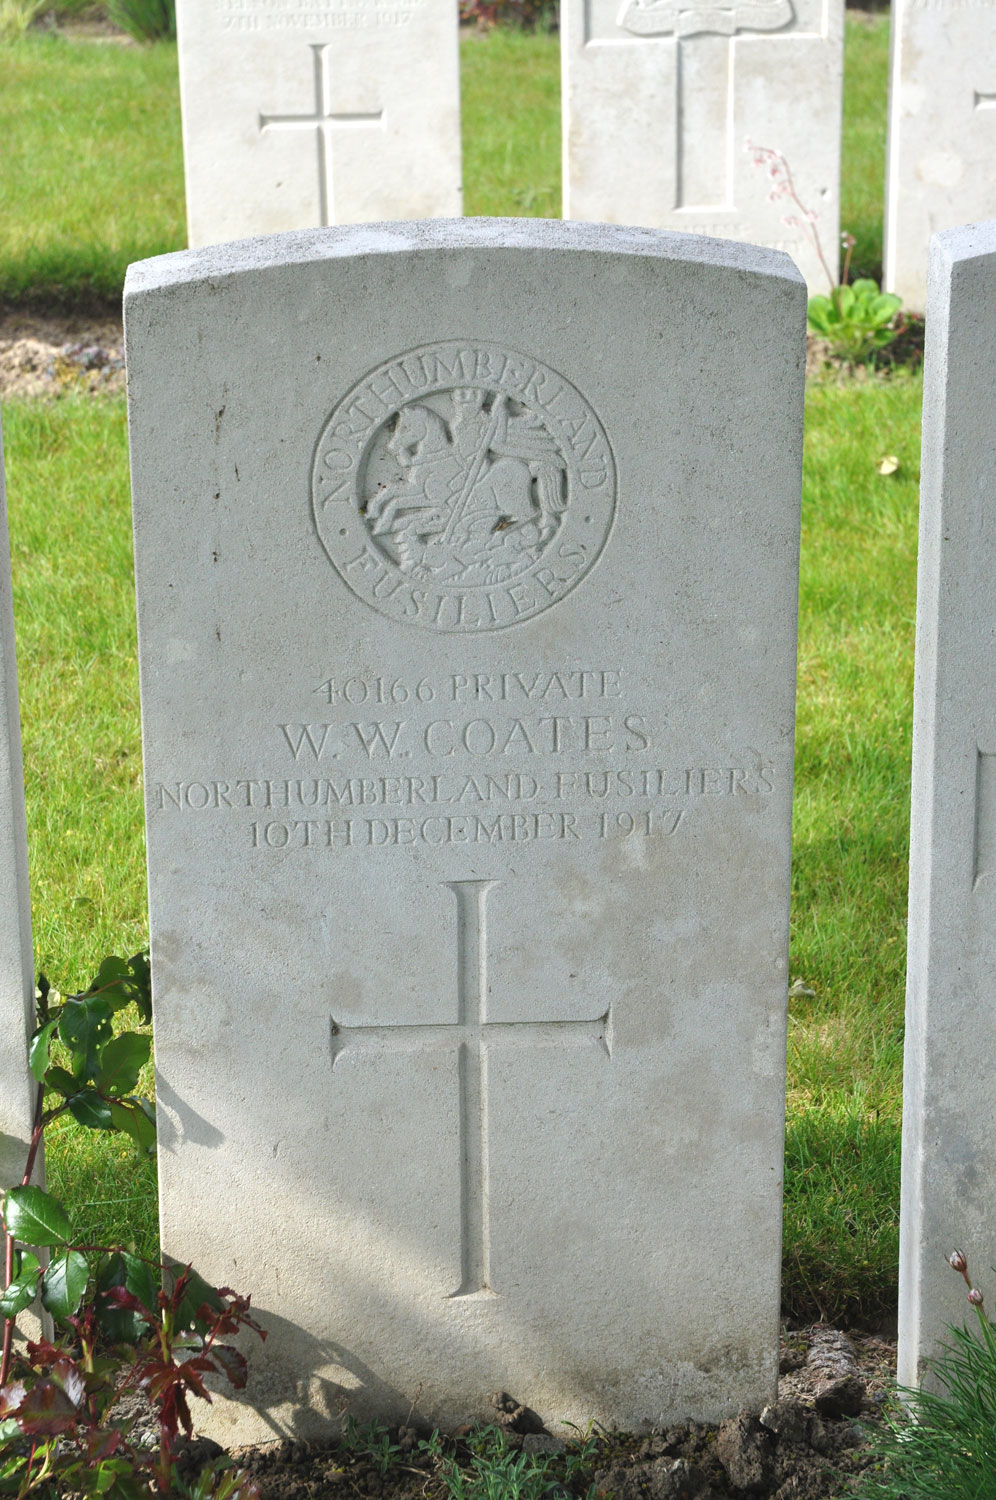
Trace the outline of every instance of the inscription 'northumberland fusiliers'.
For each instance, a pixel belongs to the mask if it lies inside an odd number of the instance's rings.
[[[594,565],[608,537],[615,505],[615,466],[606,433],[588,403],[562,376],[527,356],[488,344],[455,341],[411,351],[377,368],[337,406],[321,434],[314,463],[313,496],[316,524],[325,549],[352,591],[384,615],[436,630],[469,632],[501,628],[535,616],[565,596]]]

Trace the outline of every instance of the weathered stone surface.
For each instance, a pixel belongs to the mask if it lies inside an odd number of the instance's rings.
[[[996,10],[984,0],[893,0],[891,12],[891,65],[884,246],[884,285],[899,294],[911,310],[924,311],[927,286],[928,244],[932,233],[996,215],[996,180],[992,171],[996,152]]]
[[[14,630],[6,511],[2,435],[0,430],[0,695],[0,879],[0,1201],[6,1189],[20,1182],[25,1168],[33,1111],[33,1086],[27,1066],[27,1042],[33,1018],[33,963],[22,764]]]
[[[813,292],[827,293],[827,278],[795,202],[768,200],[770,183],[744,142],[785,152],[801,204],[814,213],[826,260],[836,269],[839,237],[840,138],[844,10],[842,0],[709,0],[561,0],[565,218],[646,225],[752,242],[787,251],[794,257]]]
[[[130,270],[126,302],[165,1249],[215,1281],[249,1290],[271,1336],[252,1358],[247,1408],[218,1403],[207,1416],[213,1436],[305,1430],[344,1408],[405,1419],[417,1391],[423,1418],[455,1425],[502,1387],[545,1421],[649,1426],[692,1416],[711,1420],[774,1395],[778,1328],[786,964],[805,287],[786,257],[729,243],[560,223],[465,221],[317,232],[158,259]]]
[[[311,226],[458,215],[461,211],[461,183],[457,0],[177,0],[177,17],[189,243],[193,246]]]
[[[996,660],[992,647],[996,626],[996,546],[992,494],[996,463],[996,222],[939,233],[932,241],[925,366],[914,721],[899,1318],[899,1380],[913,1386],[923,1375],[922,1360],[938,1352],[948,1327],[970,1314],[963,1279],[946,1264],[949,1253],[961,1249],[985,1293],[996,1293],[989,1280],[996,1234],[996,1159],[993,1149],[996,1102],[991,1063],[996,1045],[996,1011],[991,998],[996,952]]]

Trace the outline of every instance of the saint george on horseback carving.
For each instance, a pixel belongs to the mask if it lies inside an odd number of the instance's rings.
[[[398,474],[365,498],[365,517],[370,536],[399,569],[416,579],[470,586],[500,584],[532,564],[557,532],[568,503],[567,463],[541,417],[500,393],[491,394],[478,388],[456,388],[429,402],[413,401],[400,410],[386,447]]]

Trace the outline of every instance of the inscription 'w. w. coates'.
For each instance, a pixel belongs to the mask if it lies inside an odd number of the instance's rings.
[[[488,344],[456,341],[413,350],[380,366],[351,391],[330,416],[319,439],[313,470],[313,503],[318,531],[328,555],[352,591],[384,615],[434,630],[471,632],[505,627],[534,616],[562,599],[592,568],[608,537],[615,506],[615,466],[606,434],[588,403],[562,376],[529,357]]]

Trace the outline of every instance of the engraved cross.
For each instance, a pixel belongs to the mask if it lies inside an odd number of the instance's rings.
[[[784,31],[795,19],[793,0],[623,0],[618,20],[619,28],[641,38],[672,37],[676,39],[676,114],[675,209],[715,210],[732,208],[733,142],[734,37],[741,32],[768,33]]]
[[[597,1046],[611,1056],[611,1007],[600,1017],[586,1021],[494,1021],[487,1018],[487,948],[486,907],[488,891],[498,882],[483,880],[445,882],[455,895],[457,916],[456,964],[458,1012],[455,1022],[342,1028],[331,1019],[332,1068],[345,1050],[367,1043],[379,1051],[457,1048],[459,1115],[461,1230],[461,1282],[452,1297],[494,1295],[491,1287],[488,1074],[488,1055],[490,1047],[528,1047],[569,1043]]]
[[[317,142],[320,215],[321,226],[334,224],[333,159],[333,132],[336,128],[383,123],[383,110],[366,113],[335,113],[331,105],[330,43],[310,44],[313,57],[315,105],[312,115],[259,115],[259,128],[261,133],[271,130],[309,129],[315,131]]]

